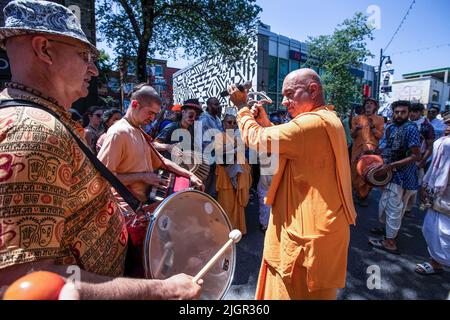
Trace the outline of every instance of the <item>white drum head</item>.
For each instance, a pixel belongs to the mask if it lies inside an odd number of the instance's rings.
[[[223,209],[213,198],[202,192],[194,190],[185,190],[174,194],[164,200],[154,212],[151,223],[148,228],[144,249],[144,262],[146,278],[165,279],[177,274],[182,273],[195,276],[228,240],[231,229],[231,225]],[[234,275],[236,247],[232,245],[226,251],[224,255],[203,278],[202,292],[201,299],[208,300],[217,300],[222,298],[229,289]]]

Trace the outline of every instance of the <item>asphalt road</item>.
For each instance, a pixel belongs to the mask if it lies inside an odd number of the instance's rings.
[[[369,237],[376,237],[369,234],[369,230],[373,227],[379,226],[378,219],[378,201],[380,194],[379,190],[374,190],[369,199],[369,208],[356,207],[358,212],[357,225],[351,227],[351,238],[349,251],[346,286],[344,289],[339,290],[338,299],[351,300],[385,300],[448,299],[450,292],[450,269],[440,275],[425,276],[417,275],[414,271],[416,263],[427,261],[429,256],[421,230],[424,214],[417,209],[413,210],[414,218],[404,217],[398,240],[398,245],[401,255],[395,255],[371,248],[368,244]],[[237,255],[236,268],[233,283],[224,299],[253,299],[256,288],[256,284],[261,261],[264,238],[264,234],[259,229],[257,195],[252,191],[252,195],[246,211],[246,219],[248,232],[237,245]],[[379,271],[379,288],[372,288],[375,281],[371,281],[372,270]]]

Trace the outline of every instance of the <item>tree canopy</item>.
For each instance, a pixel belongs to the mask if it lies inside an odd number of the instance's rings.
[[[309,55],[307,63],[310,66],[320,67],[324,72],[321,76],[326,94],[331,104],[335,106],[338,113],[343,114],[349,109],[352,102],[361,100],[362,94],[362,88],[351,71],[351,68],[359,68],[368,58],[373,56],[367,48],[367,40],[373,40],[373,29],[368,28],[367,17],[362,13],[356,13],[353,18],[347,19],[335,29],[334,33],[330,35],[323,35],[316,37],[309,37],[307,43],[309,46]]]
[[[252,0],[232,0],[228,1],[216,0],[99,0],[97,4],[96,11],[99,24],[98,29],[102,38],[113,48],[118,57],[136,57],[138,79],[142,82],[147,81],[146,67],[147,61],[152,55],[158,53],[168,56],[176,57],[176,51],[179,47],[184,49],[185,54],[192,57],[222,55],[230,60],[237,60],[246,52],[250,42],[250,36],[256,29],[259,22],[258,18],[261,8]]]

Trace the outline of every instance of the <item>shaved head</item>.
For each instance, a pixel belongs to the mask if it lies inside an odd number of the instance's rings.
[[[131,102],[130,106],[127,110],[125,117],[129,122],[136,126],[143,126],[147,125],[152,122],[161,111],[161,99],[155,89],[147,83],[140,83],[134,87],[130,97]]]
[[[142,83],[135,86],[133,91],[131,95],[131,100],[136,100],[143,103],[148,104],[154,103],[161,104],[161,98],[160,98],[158,93],[157,92],[153,87],[146,83]]]
[[[321,80],[318,74],[312,69],[307,68],[303,68],[294,71],[290,73],[286,76],[285,81],[287,81],[299,84],[308,84],[312,82],[319,84],[321,88],[322,86]]]
[[[282,92],[284,97],[282,104],[286,107],[291,116],[295,117],[302,113],[311,111],[316,108],[325,105],[325,100],[321,80],[318,74],[314,70],[307,68],[296,70],[288,74],[284,80]]]

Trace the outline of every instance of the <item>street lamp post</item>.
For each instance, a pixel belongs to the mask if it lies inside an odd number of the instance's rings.
[[[381,49],[380,54],[380,59],[378,71],[377,92],[377,98],[378,102],[380,98],[381,84],[381,78],[382,66],[385,59],[389,59],[386,62],[386,66],[388,67],[392,65],[392,62],[390,56],[384,56],[383,53],[383,49]]]

